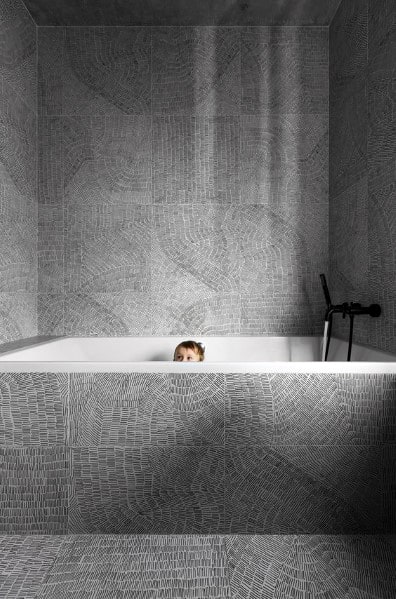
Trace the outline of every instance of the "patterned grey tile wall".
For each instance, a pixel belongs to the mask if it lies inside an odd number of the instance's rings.
[[[180,375],[75,373],[71,375],[69,437],[72,454],[69,532],[77,533],[151,533],[257,533],[264,534],[389,532],[392,528],[392,511],[395,499],[392,475],[394,468],[396,425],[395,403],[396,387],[392,375],[336,375],[236,374]]]
[[[71,378],[70,400],[70,441],[72,445],[83,447],[112,446],[123,447],[146,445],[162,447],[169,445],[195,446],[224,444],[224,410],[225,406],[224,377],[220,374],[195,375],[130,374],[93,374],[73,374]]]
[[[183,446],[159,447],[141,445],[140,447],[76,447],[72,449],[71,486],[69,529],[71,533],[120,533],[135,534],[139,533],[160,534],[216,533],[224,530],[224,448],[220,446],[194,447]]]
[[[268,28],[187,27],[173,28],[40,28],[39,47],[41,149],[40,154],[40,237],[41,241],[39,317],[40,332],[77,335],[184,334],[313,334],[321,330],[322,302],[316,276],[327,267],[327,85],[327,29],[307,31],[296,28],[271,34]],[[249,54],[258,54],[264,79],[281,64],[285,74],[280,77],[276,102],[267,100],[252,88],[256,64]],[[235,208],[242,205],[258,205],[255,239],[243,234],[251,219]],[[304,73],[300,80],[293,80],[297,92],[291,97],[287,81],[302,59]],[[242,98],[251,93],[258,101],[253,103]],[[57,234],[63,218],[63,236]],[[307,215],[315,230],[307,226]],[[46,205],[59,202],[59,208]]]
[[[330,234],[331,280],[335,301],[378,302],[384,310],[379,319],[364,318],[357,321],[356,339],[383,350],[395,351],[394,267],[393,248],[395,241],[392,223],[394,219],[394,188],[393,155],[394,139],[392,86],[394,79],[394,47],[392,29],[394,25],[394,4],[385,1],[380,4],[370,0],[363,2],[342,2],[330,29]],[[344,337],[349,333],[340,321],[335,330]]]
[[[394,150],[396,141],[394,85],[396,76],[395,61],[395,21],[396,9],[393,3],[388,0],[383,0],[379,3],[369,2],[368,26],[369,38],[368,69],[368,206],[370,221],[368,244],[369,288],[371,297],[383,306],[383,318],[369,323],[369,340],[372,345],[390,351],[396,351],[396,307],[395,302],[396,286],[395,282],[396,262],[394,252],[396,237],[394,225],[395,215],[395,155]]]
[[[191,595],[199,599],[209,597],[215,599],[230,598],[227,562],[224,539],[218,536],[204,537],[197,535],[175,536],[147,536],[141,535],[131,536],[121,535],[115,536],[79,535],[74,537],[69,537],[62,547],[46,584],[42,586],[37,598],[46,599],[58,596],[62,592],[68,595],[78,593],[80,597],[89,597],[93,588],[97,597],[115,596],[122,597],[133,596],[137,598],[149,597],[158,598],[166,595],[174,599],[183,599]],[[63,578],[67,570],[67,581]]]
[[[55,446],[64,446],[66,442],[66,420],[68,404],[68,393],[67,374],[46,373],[0,373],[0,401],[1,405],[0,428],[0,444],[7,447],[36,446],[42,447]]]
[[[170,535],[70,535],[62,537],[15,536],[0,538],[0,565],[5,564],[4,584],[0,588],[5,599],[54,599],[63,594],[84,597],[134,596],[139,599],[149,596],[158,599],[165,595],[173,599],[182,599],[192,595],[198,599],[210,597],[214,599],[260,597],[267,599],[278,599],[280,588],[283,596],[297,596],[306,599],[321,595],[331,599],[347,599],[352,593],[377,599],[393,599],[396,588],[394,573],[396,556],[391,536],[369,535],[340,536],[320,535],[234,535],[230,536]],[[12,572],[8,567],[11,555],[13,564]],[[31,571],[26,571],[27,565],[31,566]]]
[[[363,2],[342,2],[330,29],[330,67],[329,71],[330,87],[330,129],[329,189],[330,196],[329,209],[329,247],[331,265],[330,280],[333,302],[355,301],[364,304],[374,301],[369,297],[368,282],[368,261],[367,151],[367,0]],[[356,319],[354,336],[357,342],[367,343],[367,317]],[[349,332],[349,322],[336,318],[334,330],[337,334],[346,337]]]
[[[12,534],[18,533],[41,534],[66,534],[68,525],[68,486],[70,481],[69,470],[69,459],[64,446],[41,446],[37,447],[29,446],[20,447],[14,446],[2,446],[0,450],[0,461],[4,478],[1,503],[1,510],[2,518],[0,522],[1,533]]]
[[[2,142],[0,148],[0,342],[12,341],[37,334],[37,307],[36,303],[37,285],[37,200],[36,185],[37,103],[36,99],[37,83],[36,63],[37,59],[36,27],[25,7],[21,1],[1,0],[0,5],[0,36],[2,50],[0,60],[0,120]]]
[[[268,112],[289,114],[294,113],[302,114],[307,113],[324,114],[328,113],[328,72],[327,31],[320,28],[310,28],[255,27],[242,29],[242,51],[241,55],[242,73],[242,110],[244,114],[262,114]]]
[[[3,489],[0,527],[1,533],[62,534],[67,533],[68,515],[68,486],[70,482],[69,459],[66,444],[68,440],[68,374],[34,373],[2,373],[0,380],[0,448],[3,477],[2,485]]]
[[[35,599],[57,557],[64,538],[60,536],[31,535],[27,536],[15,535],[5,535],[0,538],[0,567],[1,577],[0,588],[1,596],[5,599]]]
[[[241,34],[238,28],[199,27],[195,28],[179,27],[153,28],[152,106],[154,114],[182,114],[189,115],[193,114],[217,116],[224,115],[239,115],[241,98],[241,63],[240,56]]]
[[[37,56],[36,27],[34,21],[21,0],[0,0],[0,32],[2,47],[0,59],[0,79],[8,83],[16,95],[35,113],[37,112]]]
[[[70,6],[58,0],[25,0],[26,5],[38,25],[97,26],[148,25],[181,26],[228,25],[232,26],[251,25],[287,25],[308,26],[317,25],[328,26],[337,10],[340,0],[304,0],[304,3],[298,5],[292,0],[272,0],[266,3],[256,2],[241,4],[230,2],[220,2],[214,3],[210,0],[202,0],[201,2],[170,0],[166,3],[161,0],[142,0],[131,3],[127,0],[120,0],[114,5],[103,0],[85,0],[84,4]]]
[[[280,596],[305,598],[323,595],[331,599],[347,598],[353,593],[378,599],[391,599],[396,591],[395,579],[392,573],[395,567],[395,554],[386,537],[376,536],[333,536],[329,535],[305,536],[229,536],[225,538],[226,549],[229,562],[230,582],[232,597],[243,599],[257,595],[266,599],[273,599]]]

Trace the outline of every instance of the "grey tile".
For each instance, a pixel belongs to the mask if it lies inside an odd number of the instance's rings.
[[[196,535],[170,536],[146,535],[132,536],[119,535],[93,536],[72,536],[63,546],[52,569],[36,599],[48,599],[58,597],[94,597],[101,598],[110,597],[158,598],[166,596],[183,599],[193,596],[198,599],[211,598],[216,599],[231,598],[229,586],[224,540],[218,537],[203,537]]]
[[[39,293],[37,299],[37,319],[38,335],[64,335],[64,297],[63,293]]]
[[[225,207],[208,204],[199,206],[191,205],[175,205],[154,207],[153,265],[152,280],[157,292],[161,293],[158,283],[164,279],[164,268],[174,268],[197,280],[197,282],[211,291],[239,291],[239,265],[237,259],[237,249],[235,225],[232,221],[233,210]]]
[[[369,195],[368,200],[369,227],[368,234],[368,271],[370,302],[381,304],[382,311],[381,318],[368,318],[368,336],[370,344],[383,350],[392,352],[396,351],[395,337],[396,307],[395,299],[396,287],[394,274],[395,268],[394,254],[390,250],[395,242],[395,235],[392,225],[395,213],[395,181],[393,164],[383,167],[378,175],[369,177],[368,191]]]
[[[359,595],[372,597],[376,599],[391,599],[396,591],[396,583],[394,575],[396,555],[383,536],[348,535],[271,535],[259,536],[232,536],[224,538],[229,561],[230,585],[233,597],[244,598],[257,595],[266,599],[271,599],[279,596],[279,588],[284,597],[298,596],[304,598],[323,596],[329,599],[347,599],[350,595],[351,589]]]
[[[237,26],[245,24],[258,25],[302,25],[306,26],[319,25],[329,26],[339,6],[339,0],[305,0],[304,4],[298,5],[291,1],[275,0],[269,3],[254,2],[250,4],[236,4],[220,3],[215,5],[209,0],[204,0],[193,5],[171,1],[165,3],[160,0],[148,0],[144,2],[131,3],[127,0],[119,0],[116,6],[103,0],[86,0],[83,4],[73,7],[58,0],[54,0],[50,3],[46,0],[25,0],[26,5],[39,26],[48,25],[149,25],[210,25],[215,24]]]
[[[149,374],[96,373],[92,374],[73,374],[71,378],[70,401],[71,433],[71,444],[84,447],[107,446],[125,447],[147,445],[164,447],[168,445],[198,446],[203,445],[222,445],[224,441],[224,378],[222,374],[173,375]]]
[[[63,299],[64,305],[64,334],[75,336],[104,336],[112,337],[134,335],[150,335],[152,314],[151,309],[151,296],[145,292],[129,290],[115,291],[109,292],[74,292],[66,294]]]
[[[311,216],[304,219],[304,214],[264,205],[250,205],[234,211],[234,228],[240,232],[237,243],[239,249],[241,268],[241,334],[256,335],[263,333],[267,334],[298,335],[317,334],[321,332],[323,312],[323,301],[320,286],[317,282],[319,272],[327,272],[327,249],[323,244],[323,239],[327,238],[326,221],[321,215],[326,211],[321,207],[313,208]]]
[[[151,33],[149,29],[138,27],[70,27],[66,29],[64,59],[62,79],[62,114],[149,114],[151,109]]]
[[[125,291],[142,292],[146,293],[150,291],[150,269],[151,226],[152,220],[150,207],[137,205],[128,206],[124,205],[112,206],[99,204],[95,206],[75,206],[65,208],[64,219],[65,253],[64,260],[65,292],[96,293],[104,293]]]
[[[38,234],[37,247],[38,269],[38,288],[40,293],[63,293],[64,287],[64,210],[62,204],[45,204],[39,203],[38,208]]]
[[[44,116],[38,118],[38,150],[37,154],[38,166],[38,200],[39,204],[48,205],[62,206],[64,197],[63,191],[64,183],[64,161],[68,158],[63,151],[62,142],[64,136],[65,120],[57,116]]]
[[[241,374],[225,374],[226,394],[225,433],[225,446],[229,450],[237,444],[250,443],[271,443],[273,438],[274,416],[273,398],[268,374],[241,373]]]
[[[356,85],[356,80],[361,81],[367,76],[368,28],[368,0],[363,0],[359,2],[341,2],[335,18],[331,24],[329,32],[329,50],[330,104],[338,103],[339,99],[348,95],[350,87]]]
[[[270,390],[274,409],[273,444],[300,445],[372,445],[384,443],[392,443],[395,437],[396,419],[394,399],[396,391],[396,383],[393,375],[336,374],[332,375],[318,374],[282,374],[269,374]]]
[[[81,532],[113,534],[113,533],[188,534],[198,533],[209,534],[220,532],[224,529],[224,455],[222,447],[175,447],[171,448],[143,446],[139,448],[104,447],[96,448],[73,448],[69,531],[74,533]]]
[[[25,339],[37,335],[37,300],[36,293],[30,292],[16,292],[14,293],[0,292],[0,342],[15,341],[21,339]]]
[[[226,450],[225,489],[225,518],[229,533],[292,534],[376,533],[382,530],[381,506],[383,485],[381,479],[381,452],[379,448],[369,447],[337,446],[255,446],[237,445]]]
[[[181,294],[187,294],[189,298],[185,305],[181,305],[178,299],[169,298],[164,306],[163,298],[153,299],[153,331],[160,335],[181,335],[185,336],[198,335],[216,336],[229,335],[239,335],[241,330],[240,322],[241,318],[241,300],[239,292],[204,292],[200,286],[188,289],[190,278],[173,271],[172,276],[177,275],[177,288],[181,290]]]
[[[67,375],[62,373],[0,373],[0,400],[2,405],[0,420],[0,445],[5,446],[44,446],[64,445],[66,440],[66,416],[68,393]]]
[[[282,207],[292,213],[298,211],[322,207],[322,214],[328,198],[328,177],[327,173],[328,157],[328,119],[326,115],[318,114],[280,114],[266,113],[259,116],[241,116],[241,196],[243,204],[263,204]]]
[[[1,532],[9,534],[21,533],[36,534],[63,534],[67,532],[68,498],[68,485],[69,481],[68,458],[63,447],[0,447],[2,470],[4,476],[1,506],[2,519],[0,523]]]
[[[211,204],[199,205],[178,205],[154,206],[154,231],[151,263],[153,298],[153,330],[166,334],[180,334],[188,332],[198,334],[224,334],[239,333],[240,298],[239,291],[240,263],[238,258],[236,240],[238,233],[237,225],[232,220],[233,212],[228,208]]]
[[[14,91],[8,82],[0,79],[0,109],[2,116],[2,144],[0,150],[0,162],[2,173],[3,184],[18,192],[28,203],[35,199],[37,178],[36,173],[36,143],[37,139],[36,130],[36,115],[32,109],[28,107]]]
[[[0,586],[1,596],[5,599],[35,599],[56,559],[65,537],[53,535],[49,536],[35,535],[23,536],[15,535],[0,536],[0,569],[1,573]]]
[[[120,115],[114,114],[97,117],[83,116],[62,119],[62,159],[64,171],[64,196],[66,205],[81,205],[82,200],[85,206],[100,204],[117,205],[150,204],[152,199],[151,183],[152,165],[152,147],[151,117],[136,115]]]
[[[347,188],[338,195],[331,195],[329,219],[329,251],[331,259],[331,276],[328,283],[332,291],[332,301],[336,304],[351,301],[359,302],[363,305],[367,305],[372,302],[369,291],[369,267],[368,260],[361,258],[368,255],[368,226],[369,222],[368,203],[368,178],[365,176],[352,186]],[[355,319],[354,326],[354,340],[359,343],[368,344],[367,322],[369,317]],[[344,338],[349,336],[349,319],[333,318],[333,330],[335,334]]]
[[[240,202],[240,137],[238,117],[223,117],[157,116],[154,119],[153,144],[153,185],[154,201],[158,203],[200,203],[209,201],[223,203]]]
[[[0,222],[1,257],[0,274],[0,292],[10,293],[27,292],[35,293],[37,289],[37,258],[36,254],[37,240],[37,228],[35,215],[32,214],[22,220],[21,218],[15,219],[11,222],[7,219]]]
[[[37,86],[36,63],[37,56],[36,29],[34,22],[22,2],[3,2],[0,8],[1,17],[0,31],[2,39],[2,50],[0,60],[0,78],[9,83],[14,93],[33,111],[37,112]]]
[[[282,113],[315,113],[326,114],[328,110],[328,30],[324,28],[315,28],[293,27],[287,28],[275,27],[243,28],[241,46],[242,98],[241,110],[243,114],[260,114],[266,111]]]
[[[331,106],[329,119],[330,127],[330,162],[329,166],[330,192],[331,197],[337,195],[356,184],[366,176],[368,160],[367,147],[367,88],[366,79],[355,80],[347,96],[339,97],[337,103]]]
[[[395,516],[396,510],[396,444],[381,448],[382,450],[381,461],[383,465],[381,470],[383,494],[382,513],[383,520],[382,524],[384,533],[391,534],[396,534],[396,520]]]
[[[66,29],[63,27],[39,27],[37,32],[38,46],[38,109],[39,115],[46,116],[57,115],[61,115],[63,110],[64,68],[64,61]]]
[[[196,27],[159,27],[152,30],[153,42],[153,60],[152,103],[153,113],[159,114],[230,115],[239,115],[241,87],[240,62],[240,31],[234,28]]]

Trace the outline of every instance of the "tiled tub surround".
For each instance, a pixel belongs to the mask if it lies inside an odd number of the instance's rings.
[[[328,28],[322,27],[39,27],[39,334],[110,336],[183,334],[193,331],[195,335],[305,335],[321,333],[324,306],[317,274],[328,270]]]
[[[36,28],[23,3],[18,0],[11,1],[0,0],[0,129],[1,133],[0,148],[0,344],[37,335],[37,67],[37,51]]]
[[[272,372],[269,364],[267,373],[181,372],[179,363],[167,373],[117,372],[92,372],[92,365],[86,365],[87,372],[1,372],[0,377],[1,409],[0,431],[3,471],[7,474],[3,479],[1,533],[14,534],[254,534],[262,535],[395,533],[396,374],[315,373]]]
[[[355,301],[379,303],[382,307],[382,318],[370,320],[365,327],[362,322],[357,322],[356,337],[358,341],[386,351],[394,352],[396,348],[395,309],[396,284],[394,251],[396,236],[394,225],[395,215],[395,100],[393,90],[395,82],[395,5],[391,0],[350,0],[342,2],[330,28],[329,80],[330,84],[329,204],[330,208],[329,228],[331,271],[331,287],[334,302]],[[348,332],[347,324],[340,319],[336,324],[337,333],[347,337]]]

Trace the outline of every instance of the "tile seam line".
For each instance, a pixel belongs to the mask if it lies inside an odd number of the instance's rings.
[[[27,7],[25,3],[25,0],[21,0],[21,4],[22,4],[26,12],[29,16],[30,19],[36,28],[37,30],[38,26],[38,25],[34,19],[31,13]]]

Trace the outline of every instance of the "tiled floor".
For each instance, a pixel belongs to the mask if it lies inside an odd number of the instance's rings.
[[[262,535],[205,536],[195,535],[104,535],[20,536],[0,536],[0,598],[5,599],[87,599],[106,598],[159,599],[218,598],[241,599],[394,599],[396,595],[396,537],[372,535],[335,536],[323,535]]]

